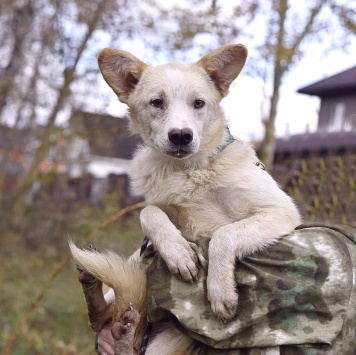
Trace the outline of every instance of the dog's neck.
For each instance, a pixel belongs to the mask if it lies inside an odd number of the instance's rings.
[[[232,135],[228,127],[226,127],[227,137],[226,141],[215,149],[215,152],[213,153],[209,156],[209,160],[212,161],[226,148],[232,143],[236,140]]]
[[[190,169],[194,169],[205,168],[209,166],[214,160],[218,158],[223,151],[231,144],[236,140],[232,135],[228,127],[225,127],[222,131],[221,137],[218,142],[208,144],[206,148],[202,148],[201,153],[196,154],[188,159],[186,162]]]

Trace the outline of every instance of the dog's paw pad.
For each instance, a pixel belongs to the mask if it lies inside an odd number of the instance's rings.
[[[130,335],[130,334],[134,333],[137,326],[140,320],[140,316],[138,311],[133,307],[131,303],[125,307],[117,316],[116,322],[112,325],[112,334],[115,340],[119,340]]]
[[[78,268],[77,268],[79,271],[78,279],[80,283],[85,285],[90,284],[91,284],[95,283],[97,279],[93,276],[87,273],[86,273]]]
[[[125,325],[124,325],[119,322],[115,322],[112,326],[111,331],[113,338],[118,341],[130,335],[134,331],[131,324],[129,323]]]

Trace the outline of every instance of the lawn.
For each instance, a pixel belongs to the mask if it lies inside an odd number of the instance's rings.
[[[65,265],[32,314],[29,320],[22,330],[10,354],[62,354],[95,354],[94,345],[95,336],[88,326],[84,297],[77,279],[77,270],[70,261]],[[64,234],[61,241],[55,244],[51,238],[47,244],[44,237],[40,238],[41,245],[31,246],[18,234],[9,232],[0,239],[0,258],[1,262],[0,279],[1,288],[0,299],[0,350],[4,351],[5,347],[36,298],[55,270],[68,255],[66,244],[68,234]],[[93,244],[101,250],[112,249],[124,255],[128,255],[140,246],[143,236],[139,226],[137,212],[124,220],[110,224],[106,229],[97,234]],[[78,245],[85,239],[86,235],[70,235]]]

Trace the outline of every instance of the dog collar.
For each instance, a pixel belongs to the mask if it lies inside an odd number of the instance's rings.
[[[210,161],[214,160],[218,154],[219,154],[232,143],[235,141],[239,140],[235,138],[234,138],[231,133],[228,127],[226,127],[226,130],[228,134],[227,139],[225,143],[217,147],[215,152],[211,155],[209,157]],[[256,166],[261,168],[262,170],[266,170],[265,166],[262,162],[258,161],[257,162],[253,161],[253,162]]]
[[[232,143],[237,139],[233,137],[228,127],[226,127],[226,130],[228,135],[225,143],[217,147],[214,153],[209,156],[210,161],[211,160],[214,160],[218,154],[219,154]]]

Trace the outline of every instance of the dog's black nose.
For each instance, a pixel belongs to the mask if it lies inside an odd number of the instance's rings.
[[[189,128],[177,129],[179,128],[172,128],[168,133],[168,135],[169,141],[175,145],[188,145],[193,139],[193,131]]]

